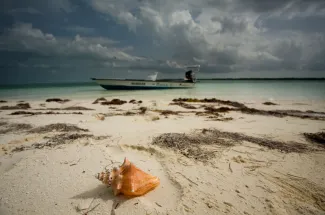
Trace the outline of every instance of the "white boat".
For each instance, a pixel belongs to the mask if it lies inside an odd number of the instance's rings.
[[[105,89],[109,90],[114,89],[159,89],[182,88],[191,88],[195,87],[196,80],[195,73],[199,71],[201,65],[193,65],[185,67],[187,70],[185,74],[185,78],[180,80],[174,79],[165,79],[157,80],[158,72],[148,77],[148,79],[139,80],[135,79],[108,79],[92,78],[95,82]]]

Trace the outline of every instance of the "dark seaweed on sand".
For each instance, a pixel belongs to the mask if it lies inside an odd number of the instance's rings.
[[[128,102],[123,100],[117,99],[112,99],[111,101],[107,101],[101,102],[101,105],[122,105]]]
[[[67,99],[53,98],[49,98],[51,99],[47,99],[46,102],[52,102],[65,103],[70,101],[72,100]]]
[[[320,144],[324,147],[325,147],[325,132],[319,132],[315,133],[303,133],[304,137],[308,140],[312,142],[314,142]]]
[[[211,107],[207,106],[204,105],[205,109],[205,113],[198,113],[198,115],[216,114],[216,113],[232,111],[237,111],[241,112],[245,114],[260,115],[266,116],[283,117],[294,117],[304,119],[321,120],[325,120],[325,116],[324,112],[306,111],[306,112],[295,110],[262,110],[254,108],[250,108],[245,105],[242,103],[226,100],[228,101],[213,98],[211,99],[206,99],[186,98],[180,98],[176,99],[173,99],[173,102],[189,102],[196,103],[194,102],[203,103],[214,103],[231,106],[235,108],[222,107],[218,109],[218,108]],[[317,114],[319,115],[314,115]]]
[[[86,132],[90,131],[87,129],[79,128],[78,126],[71,124],[59,123],[55,123],[57,124],[51,124],[43,126],[38,127],[33,129],[28,132],[33,133],[46,133],[55,131],[58,132],[79,132],[81,131]]]
[[[62,108],[62,110],[95,110],[93,109],[80,106],[72,106],[70,107]]]
[[[92,104],[99,104],[97,103],[104,101],[102,102],[107,101],[104,97],[99,97],[101,98],[97,98]]]
[[[269,102],[265,102],[262,104],[267,105],[278,105],[275,103]]]
[[[45,108],[35,109],[36,110],[52,110],[50,111],[57,110],[95,110],[93,109],[80,106],[70,106],[72,107],[60,108],[47,108],[43,109]]]
[[[12,106],[1,106],[0,109],[3,110],[8,110],[23,109],[27,109],[31,108],[30,104],[28,103],[19,103],[19,104]]]
[[[139,111],[140,114],[145,114],[147,110],[147,107],[140,107],[139,109],[140,113]]]
[[[202,161],[206,161],[209,159],[214,157],[217,150],[214,150],[213,147],[229,147],[233,146],[237,144],[241,144],[245,141],[249,142],[274,150],[278,150],[285,153],[302,153],[319,150],[306,144],[295,142],[287,142],[258,137],[254,137],[239,133],[231,132],[227,132],[221,131],[214,129],[202,129],[204,130],[199,130],[190,134],[173,133],[169,133],[163,134],[158,136],[153,139],[152,144],[165,148],[176,150],[185,156],[191,158]]]
[[[13,149],[12,152],[18,152],[26,150],[35,149],[42,149],[45,147],[53,148],[54,147],[65,144],[70,143],[76,140],[85,138],[89,139],[89,138],[97,140],[100,140],[108,138],[110,136],[95,136],[91,134],[83,134],[75,133],[71,134],[67,133],[61,133],[63,134],[58,134],[53,136],[47,137],[43,137],[48,140],[44,143],[35,143],[30,146],[19,146]]]
[[[217,103],[230,106],[236,107],[238,108],[245,107],[245,105],[241,103],[233,101],[228,101],[230,100],[224,101],[226,100],[221,100],[214,98],[209,99],[205,98],[206,99],[186,98],[179,98],[177,99],[173,99],[173,102],[189,102],[206,103]]]
[[[8,115],[28,115],[32,116],[37,115],[53,115],[68,114],[72,114],[81,115],[84,113],[80,112],[67,112],[69,113],[63,112],[55,112],[51,111],[47,112],[38,112],[22,111],[15,111]]]
[[[127,116],[132,116],[137,114],[137,113],[129,111],[126,112],[122,115]]]
[[[171,105],[177,105],[186,109],[198,109],[194,106],[183,102],[176,102],[168,104]]]
[[[0,122],[0,127],[2,127],[8,124],[7,122]]]
[[[1,126],[3,129],[0,130],[0,134],[15,133],[29,130],[33,128],[33,126],[29,124],[23,123],[11,123],[13,124],[6,123],[2,123]]]
[[[6,103],[8,102],[4,100],[0,100],[0,103]]]
[[[156,112],[158,112],[162,115],[166,116],[171,115],[177,115],[182,112],[177,111],[167,110],[156,110]]]

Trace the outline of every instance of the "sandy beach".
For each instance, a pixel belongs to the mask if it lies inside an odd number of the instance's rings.
[[[6,215],[25,214],[66,214],[108,214],[113,215],[132,214],[137,215],[152,214],[276,214],[325,214],[325,146],[318,137],[325,133],[325,102],[276,101],[266,104],[261,101],[248,102],[213,99],[168,99],[138,98],[107,98],[94,102],[97,98],[89,100],[53,101],[2,101],[0,105],[0,138],[1,142],[0,161],[0,214]],[[121,165],[125,157],[138,167],[146,172],[159,177],[160,186],[143,196],[128,199],[122,195],[114,196],[112,190],[96,179],[95,175],[105,168]]]

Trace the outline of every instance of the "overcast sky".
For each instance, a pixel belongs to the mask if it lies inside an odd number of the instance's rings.
[[[142,78],[156,70],[162,73],[159,77],[183,77],[183,66],[189,64],[201,64],[200,77],[325,77],[325,0],[319,0],[121,0],[4,0],[0,12],[0,50],[1,84],[36,82],[88,81],[90,77],[135,77]]]

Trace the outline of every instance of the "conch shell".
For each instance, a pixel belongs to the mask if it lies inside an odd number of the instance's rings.
[[[160,183],[159,178],[151,175],[145,172],[138,168],[125,157],[123,164],[118,168],[114,167],[111,171],[107,170],[103,172],[97,174],[96,177],[98,180],[102,181],[102,183],[112,187],[113,192],[115,196],[119,194],[123,194],[126,196],[140,196],[145,194],[157,187]]]

